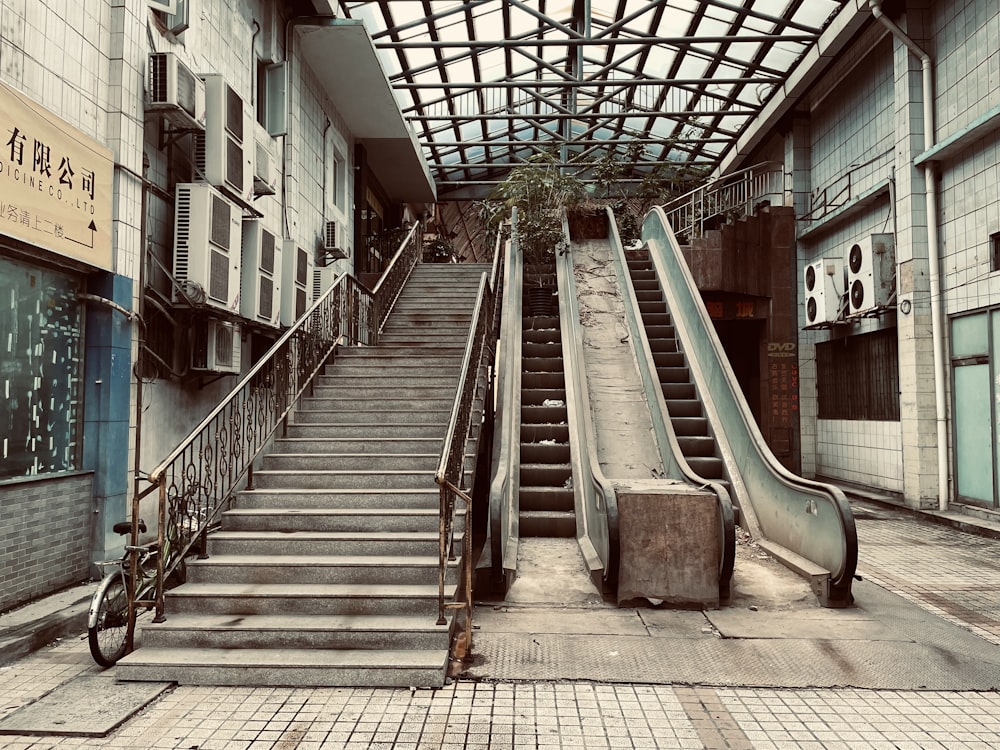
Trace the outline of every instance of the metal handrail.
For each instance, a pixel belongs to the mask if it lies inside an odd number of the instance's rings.
[[[417,234],[421,227],[420,223],[415,223],[401,242],[400,246],[393,256],[387,268],[371,292],[374,301],[375,321],[375,336],[373,341],[367,343],[374,345],[408,277],[422,253],[422,246]]]
[[[459,383],[434,481],[440,488],[438,625],[446,625],[445,610],[450,609],[465,609],[466,646],[471,647],[472,623],[472,535],[469,526],[471,522],[472,499],[467,488],[463,488],[467,447],[481,371],[486,339],[492,329],[494,301],[494,294],[485,271],[481,277],[463,359]],[[456,499],[462,499],[466,508],[466,521],[461,559],[460,581],[464,591],[463,601],[445,602],[445,582],[449,562],[454,559],[453,552]]]
[[[576,537],[586,566],[594,584],[599,589],[613,590],[618,578],[619,557],[618,506],[614,487],[603,471],[597,452],[597,435],[594,427],[582,337],[579,332],[580,320],[574,263],[572,253],[561,253],[556,256],[556,272],[559,291],[560,333],[564,362],[566,404],[571,437],[569,443],[573,476],[573,489],[577,528]],[[562,218],[565,241],[569,247],[571,235],[567,214],[564,210]],[[614,228],[614,217],[611,208],[606,208],[609,226]]]
[[[738,209],[742,215],[750,215],[756,202],[769,195],[783,196],[784,184],[784,171],[781,162],[769,162],[760,163],[732,173],[700,186],[668,202],[661,207],[674,233],[688,237],[703,236],[706,222],[719,216]]]
[[[281,337],[201,422],[147,475],[152,486],[132,498],[133,546],[138,544],[139,501],[155,487],[159,489],[158,520],[158,540],[162,550],[168,541],[172,552],[168,561],[163,554],[157,557],[157,578],[153,601],[135,601],[130,593],[128,643],[131,649],[136,607],[154,606],[157,620],[163,620],[165,582],[200,539],[204,557],[206,532],[245,480],[247,488],[253,489],[253,462],[267,448],[278,427],[286,425],[288,415],[340,342],[376,345],[382,325],[420,253],[416,224],[401,244],[374,292],[348,273],[340,277]],[[130,565],[134,576],[139,561],[133,553]]]
[[[841,488],[798,476],[783,467],[768,447],[744,397],[687,264],[661,209],[655,207],[644,220],[643,235],[680,343],[709,422],[714,425],[714,433],[734,500],[740,508],[741,523],[765,551],[808,578],[823,607],[845,607],[853,601],[851,590],[858,554],[858,540],[853,513]]]

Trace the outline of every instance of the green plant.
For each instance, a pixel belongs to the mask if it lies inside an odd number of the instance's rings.
[[[526,263],[537,264],[549,261],[564,242],[560,213],[561,209],[579,204],[587,196],[583,184],[578,178],[563,172],[554,154],[546,152],[532,156],[527,162],[512,169],[506,180],[497,185],[490,198],[501,203],[505,209],[499,215],[505,218],[509,217],[513,209],[517,209],[516,237]]]

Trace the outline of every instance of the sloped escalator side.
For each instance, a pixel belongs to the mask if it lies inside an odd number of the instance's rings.
[[[684,456],[671,422],[656,370],[656,365],[639,313],[639,304],[626,265],[625,251],[611,209],[608,209],[609,236],[617,281],[623,299],[626,322],[633,346],[659,454],[667,477],[707,489],[716,495],[719,512],[719,600],[722,605],[728,604],[731,596],[731,584],[735,561],[735,517],[730,494],[723,484],[702,477],[691,468]]]
[[[853,602],[851,588],[857,563],[858,543],[853,513],[842,491],[835,486],[796,476],[781,465],[767,446],[747,404],[677,242],[660,207],[652,209],[644,219],[642,233],[693,376],[722,455],[733,498],[741,511],[741,523],[765,550],[810,580],[814,591],[824,607],[845,607]]]

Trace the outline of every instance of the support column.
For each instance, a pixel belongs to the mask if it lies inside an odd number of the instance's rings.
[[[896,144],[895,187],[897,283],[898,301],[911,300],[911,313],[897,315],[904,502],[912,508],[935,508],[938,504],[937,426],[936,421],[928,239],[928,223],[938,218],[926,216],[925,180],[923,171],[913,166],[913,159],[924,150],[923,111],[920,63],[900,41],[894,39],[895,119]],[[923,48],[931,48],[927,41],[930,31],[923,28],[924,14],[912,7],[899,24]]]

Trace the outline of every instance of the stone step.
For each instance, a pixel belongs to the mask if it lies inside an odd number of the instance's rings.
[[[366,398],[342,392],[336,397],[302,397],[299,407],[300,411],[390,411],[394,412],[411,411],[446,410],[451,409],[454,403],[454,395],[442,398],[410,398],[389,396],[382,398]]]
[[[437,503],[431,508],[429,502],[427,508],[313,508],[303,507],[281,508],[268,507],[258,508],[239,508],[226,511],[221,515],[221,527],[223,531],[269,531],[296,532],[393,533],[418,532],[438,534],[440,510]],[[457,509],[456,531],[461,532],[464,528],[465,511],[463,506]]]
[[[440,503],[440,489],[433,484],[421,489],[407,488],[386,489],[366,488],[313,490],[300,488],[276,488],[245,490],[238,493],[235,502],[238,509],[243,510],[276,509],[288,512],[295,510],[306,511],[321,510],[340,511],[351,510],[366,511],[432,510],[437,514]]]
[[[451,405],[446,408],[396,411],[389,409],[371,409],[350,411],[313,409],[296,411],[295,418],[297,424],[326,424],[330,425],[347,424],[385,424],[390,423],[403,424],[439,425],[446,427],[450,417]]]
[[[436,385],[413,385],[395,380],[395,382],[387,382],[381,385],[315,385],[312,391],[312,397],[319,398],[335,398],[349,396],[361,399],[404,398],[413,399],[441,399],[454,400],[456,387],[452,384]],[[360,384],[368,381],[364,378],[354,378]]]
[[[345,374],[333,375],[323,374],[317,377],[315,388],[317,393],[322,389],[336,389],[342,392],[346,389],[351,392],[356,388],[370,387],[380,389],[394,387],[428,389],[444,389],[454,394],[460,376],[457,371],[443,375],[439,374],[429,374],[425,368],[413,368],[414,372],[401,373],[407,376],[402,378],[400,373],[391,374]]]
[[[409,615],[351,615],[317,616],[247,615],[235,619],[227,615],[190,614],[172,616],[162,623],[148,624],[142,628],[142,648],[146,648],[313,649],[380,649],[403,650],[445,649],[449,646],[449,625],[436,625],[436,617]]]
[[[439,574],[439,562],[434,541],[435,555],[352,555],[270,554],[220,555],[189,561],[186,567],[187,582],[193,584],[203,583],[222,584],[317,584],[334,585],[341,584],[377,586],[382,585],[436,585]],[[455,576],[454,565],[449,565],[445,578],[452,582]]]
[[[435,473],[440,460],[440,453],[416,454],[366,454],[272,453],[264,457],[263,470],[287,471],[292,470],[308,472],[320,470],[360,471],[376,472],[387,471],[417,471]],[[473,460],[470,455],[467,460]]]
[[[289,424],[287,430],[287,436],[293,438],[337,438],[341,439],[369,437],[373,439],[394,438],[432,438],[443,439],[447,426],[446,422],[400,424],[394,420],[380,423],[336,424]]]
[[[443,437],[433,438],[391,438],[369,439],[363,438],[280,438],[275,440],[272,455],[283,454],[373,455],[378,454],[432,454],[439,455],[443,444]]]
[[[278,471],[263,469],[254,472],[255,486],[260,489],[284,488],[289,489],[381,489],[436,488],[433,470],[418,471],[398,470],[361,471],[349,470],[318,470],[307,472],[292,470],[284,470]]]
[[[245,531],[221,530],[208,535],[209,557],[258,555],[273,556],[286,555],[290,556],[355,557],[366,555],[400,558],[404,556],[429,557],[438,554],[439,536],[437,530],[392,532],[383,531],[367,532],[356,532],[282,529]]]
[[[414,686],[437,687],[443,686],[449,649],[419,650],[382,650],[366,649],[344,650],[302,649],[181,649],[139,648],[116,665],[116,678],[134,681],[168,681],[184,684],[206,685],[331,687],[342,686],[406,687]]]
[[[390,615],[411,614],[436,618],[438,607],[438,583],[405,585],[393,584],[321,584],[293,583],[267,584],[232,583],[196,583],[188,582],[166,592],[168,611],[183,614],[221,614],[236,615],[269,614],[355,615],[374,614]],[[455,586],[449,583],[445,588],[446,602],[454,598]]]

